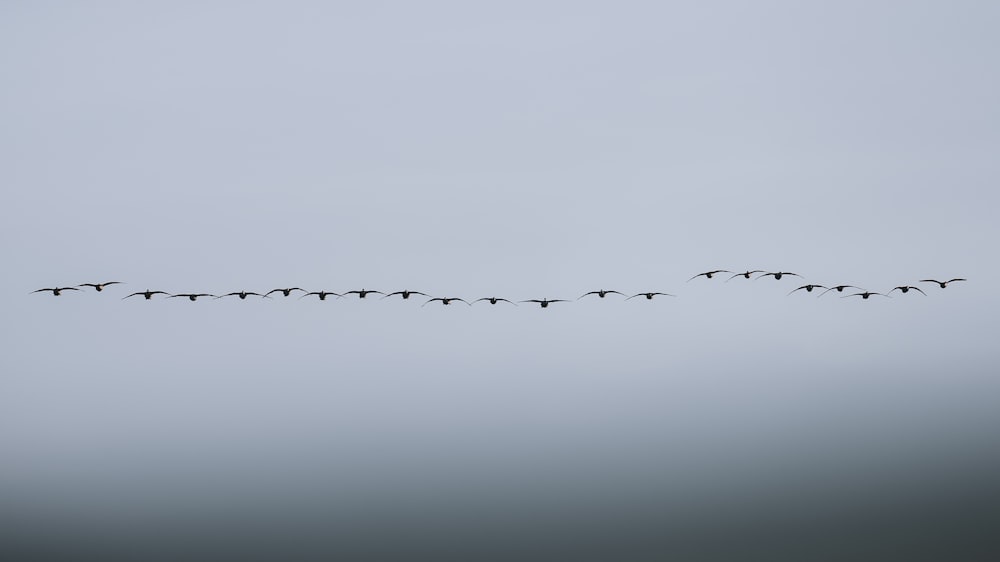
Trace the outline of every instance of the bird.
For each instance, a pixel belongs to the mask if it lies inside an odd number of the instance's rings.
[[[425,302],[422,306],[426,306],[428,304],[432,302],[439,301],[444,305],[449,305],[453,301],[459,301],[471,306],[472,305],[463,299],[455,297],[435,297],[437,298],[432,298]]]
[[[727,282],[737,277],[741,276],[749,280],[752,274],[759,273],[764,273],[764,270],[749,270],[742,273],[737,273],[730,277]]]
[[[198,297],[216,297],[216,295],[199,293],[201,294],[184,293],[186,294],[172,294],[165,298],[186,297],[191,301],[196,301]]]
[[[924,279],[919,282],[926,282],[937,283],[942,289],[946,288],[948,284],[958,281],[967,281],[963,278],[955,278],[947,281],[940,281],[932,279]]]
[[[349,291],[343,294],[344,295],[352,294],[356,294],[362,299],[366,297],[367,295],[372,293],[379,294],[385,294],[380,291],[361,289],[363,290],[355,290]]]
[[[622,293],[614,290],[601,290],[591,291],[580,296],[577,300],[579,300],[586,296],[593,294],[598,295],[601,299],[605,298],[609,294],[618,294],[624,296],[626,296]]]
[[[33,291],[30,293],[47,292],[51,292],[55,296],[60,296],[62,291],[70,290],[77,291],[80,289],[73,287],[57,287],[55,288],[44,288]]]
[[[551,303],[562,302],[570,302],[562,299],[531,299],[527,300],[518,301],[523,303],[526,302],[531,302],[538,303],[541,308],[547,308]]]
[[[852,288],[860,290],[860,287],[848,285],[840,285],[828,288],[827,290],[817,296],[820,297],[824,295],[828,292],[835,290],[841,293],[847,288]]]
[[[645,293],[639,293],[626,298],[625,300],[629,300],[636,297],[643,296],[648,300],[652,300],[655,296],[659,295],[668,296],[677,296],[675,295],[669,294],[661,292],[649,292]]]
[[[705,276],[707,279],[711,279],[715,274],[720,273],[733,273],[728,270],[713,270],[705,272],[695,275],[686,281],[689,282],[694,279],[701,276]]]
[[[801,277],[803,276],[790,272],[783,272],[779,271],[777,272],[771,272],[765,273],[755,278],[759,279],[763,277],[772,276],[777,280],[779,280],[785,275],[789,275]]]
[[[83,286],[93,287],[97,292],[101,292],[106,286],[116,284],[121,284],[121,282],[115,281],[109,281],[111,282],[95,283],[86,283],[78,285],[78,287],[85,287]]]
[[[855,296],[860,296],[864,299],[868,299],[870,296],[875,295],[883,296],[887,298],[892,298],[887,295],[881,293],[875,292],[864,291],[864,292],[857,293],[849,295],[846,295],[840,298],[847,298]]]
[[[281,292],[284,297],[288,297],[292,291],[298,290],[305,292],[305,290],[298,287],[291,287],[289,288],[283,288],[273,289],[267,292],[264,296],[268,296],[276,292]]]
[[[326,300],[326,296],[332,295],[336,296],[341,299],[342,295],[334,292],[320,291],[315,291],[311,292],[308,292],[298,298],[301,299],[307,296],[314,295],[318,296],[319,300]]]
[[[381,300],[392,296],[399,295],[405,300],[408,299],[412,295],[417,295],[428,296],[427,294],[417,291],[402,290],[390,293],[383,296]]]
[[[143,292],[136,292],[126,296],[121,299],[123,300],[135,296],[140,295],[144,296],[145,300],[151,300],[152,296],[156,294],[170,294],[164,291],[158,291],[160,290],[154,291],[147,290]]]
[[[826,289],[827,287],[821,285],[813,284],[809,284],[798,287],[787,294],[790,295],[795,292],[804,289],[808,292],[812,292],[815,288],[822,288]]]
[[[898,286],[890,290],[888,294],[896,290],[900,290],[904,295],[911,289],[921,293],[926,296],[926,293],[919,288],[915,286]]]
[[[214,298],[219,299],[229,296],[238,296],[242,300],[246,299],[246,297],[250,295],[259,296],[263,298],[270,298],[269,296],[254,292],[239,291],[241,292],[233,292],[223,295],[217,296]]]
[[[517,307],[517,304],[509,300],[504,298],[494,297],[484,297],[475,300],[471,303],[474,304],[477,302],[484,301],[488,301],[490,304],[495,305],[499,302],[507,302]]]

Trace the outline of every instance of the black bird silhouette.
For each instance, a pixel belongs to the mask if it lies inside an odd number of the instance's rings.
[[[444,305],[448,305],[454,301],[459,301],[471,306],[472,305],[463,299],[455,297],[435,297],[437,298],[432,298],[425,302],[422,306],[426,306],[428,304],[432,302],[439,301]]]
[[[156,294],[166,294],[164,295],[170,294],[164,291],[153,291],[148,290],[141,292],[136,292],[126,296],[122,300],[129,298],[134,296],[141,295],[147,300],[151,300],[152,296]]]
[[[293,287],[289,288],[283,288],[273,289],[267,292],[264,296],[268,296],[276,292],[281,292],[284,297],[288,297],[292,291],[298,290],[299,291],[305,292],[305,290],[298,287]]]
[[[253,292],[239,291],[241,292],[233,292],[215,297],[216,299],[220,299],[229,296],[238,296],[241,300],[245,300],[247,296],[251,295],[258,296],[265,298],[271,298],[267,296],[259,293]]]
[[[705,276],[706,278],[711,279],[715,274],[722,273],[733,273],[728,270],[713,270],[705,272],[695,275],[686,281],[689,282],[694,279],[701,276]]]
[[[70,290],[77,291],[80,289],[73,287],[57,287],[55,288],[44,288],[33,291],[30,293],[47,292],[51,292],[55,296],[60,296],[62,291]]]
[[[384,299],[396,295],[400,295],[404,300],[409,298],[411,295],[415,295],[428,296],[427,294],[417,291],[402,290],[404,291],[398,291],[387,294],[381,298]]]
[[[926,296],[926,293],[919,288],[915,286],[898,286],[890,290],[888,294],[890,294],[896,290],[900,290],[904,295],[912,289]]]
[[[932,279],[924,279],[919,282],[929,282],[938,284],[942,289],[946,288],[949,283],[960,281],[967,281],[963,278],[955,278],[945,281],[940,281]]]
[[[216,297],[216,295],[210,294],[198,294],[187,293],[183,294],[172,294],[165,298],[185,297],[192,301],[196,301],[198,297]]]
[[[798,287],[787,294],[790,295],[795,292],[803,289],[807,292],[811,292],[817,288],[822,288],[826,289],[826,287],[821,285],[813,284],[809,284]]]
[[[652,300],[656,295],[670,296],[674,297],[676,295],[659,292],[649,292],[645,293],[639,293],[628,297],[624,300],[629,300],[636,297],[643,296],[648,300]]]
[[[509,300],[504,298],[494,297],[485,297],[474,300],[472,304],[482,301],[488,301],[490,304],[495,305],[499,302],[507,302],[513,305],[517,306],[517,304]]]
[[[864,299],[868,299],[871,295],[877,295],[882,296],[888,298],[892,298],[887,295],[881,293],[864,291],[864,292],[852,294],[853,295],[846,295],[840,298],[847,298],[855,296],[860,296]]]
[[[820,297],[824,295],[828,292],[835,290],[841,294],[844,290],[844,289],[849,288],[860,289],[860,287],[853,286],[849,285],[840,285],[828,288],[827,290],[817,296]]]
[[[115,281],[110,281],[112,282],[96,283],[97,284],[91,283],[84,283],[77,286],[82,287],[86,286],[89,287],[93,287],[97,292],[101,292],[106,286],[116,284],[121,284],[121,282]]]
[[[777,280],[779,280],[785,275],[789,275],[793,276],[802,277],[802,276],[795,273],[778,271],[779,272],[771,272],[765,273],[755,278],[759,279],[763,277],[772,276]]]
[[[590,295],[595,294],[601,298],[605,298],[609,294],[618,294],[624,296],[626,296],[622,293],[614,290],[605,290],[601,290],[591,291],[584,294],[580,296],[577,300],[579,300],[586,296]]]
[[[365,298],[369,294],[385,294],[380,291],[361,289],[363,290],[354,290],[344,293],[344,295],[357,294],[361,299]]]
[[[764,270],[749,270],[742,273],[737,273],[728,278],[727,282],[737,277],[741,276],[749,280],[753,274],[758,273],[764,273]]]
[[[526,302],[531,302],[538,303],[541,308],[547,308],[551,303],[562,302],[570,302],[562,299],[531,299],[527,300],[518,301],[523,303]]]
[[[298,298],[301,299],[307,296],[314,295],[318,296],[319,300],[326,300],[326,296],[332,295],[336,296],[341,299],[342,295],[334,292],[320,291],[315,291],[311,292],[308,292]]]

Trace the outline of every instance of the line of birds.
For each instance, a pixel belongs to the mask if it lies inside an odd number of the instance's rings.
[[[372,294],[382,295],[381,300],[399,295],[404,301],[415,295],[429,297],[422,306],[435,302],[448,305],[454,302],[460,302],[471,306],[476,303],[485,302],[494,305],[503,302],[516,306],[520,303],[534,303],[545,309],[552,303],[572,302],[566,299],[530,299],[515,301],[499,297],[483,297],[470,301],[457,297],[434,297],[419,291],[404,290],[387,293],[375,290],[362,289],[338,293],[331,291],[307,291],[299,287],[275,288],[265,293],[239,291],[218,295],[207,293],[171,293],[160,290],[148,290],[131,293],[121,300],[141,295],[146,300],[151,300],[153,296],[161,294],[168,298],[186,298],[193,302],[202,297],[217,299],[234,296],[244,301],[249,295],[268,299],[276,292],[288,298],[293,292],[301,292],[299,299],[314,295],[320,300],[325,300],[330,296],[342,298],[353,294],[363,299]],[[872,296],[892,297],[888,296],[897,290],[904,294],[912,290],[927,296],[922,289],[914,285],[898,285],[886,293],[868,291],[852,285],[842,285],[828,286],[809,283],[792,290],[788,295],[804,290],[810,293],[817,289],[824,289],[819,298],[831,291],[842,293],[847,289],[856,289],[860,292],[844,295],[840,298],[857,297],[868,299]],[[710,279],[719,274],[732,274],[725,282],[741,277],[757,280],[768,276],[778,280],[785,276],[803,277],[797,273],[782,271],[769,272],[761,270],[750,270],[736,273],[722,269],[703,272],[688,278],[688,282],[701,277]],[[85,283],[75,286],[39,288],[30,293],[50,292],[53,296],[59,296],[65,291],[78,291],[87,286],[101,293],[109,286],[124,283],[119,281],[109,281],[100,283]],[[614,293],[630,300],[641,296],[650,301],[657,296],[677,296],[662,292],[641,292],[629,296],[619,291],[602,289],[586,292],[575,300],[592,295],[602,299]],[[954,278],[943,281],[923,278],[919,282],[937,284],[942,290],[952,283],[966,281],[966,278]]]

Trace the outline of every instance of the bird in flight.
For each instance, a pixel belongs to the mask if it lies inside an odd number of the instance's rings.
[[[95,283],[85,283],[77,286],[82,287],[86,286],[89,287],[93,287],[97,292],[101,292],[106,286],[116,284],[121,284],[121,282],[115,281],[108,282],[100,283],[93,284]]]
[[[538,303],[541,308],[547,308],[551,303],[562,302],[570,302],[562,299],[531,299],[527,300],[518,301],[523,303],[526,302],[531,302]]]
[[[605,290],[601,290],[591,291],[580,296],[577,300],[579,300],[586,296],[594,294],[603,299],[609,294],[618,294],[624,296],[626,296],[622,293],[617,291],[611,290]]]
[[[390,293],[383,296],[382,299],[397,295],[400,295],[404,300],[409,299],[410,295],[415,295],[428,296],[427,294],[417,291],[402,290]]]
[[[216,299],[220,299],[229,296],[238,296],[241,300],[245,300],[247,296],[251,295],[258,296],[265,298],[270,298],[269,296],[254,292],[239,291],[241,292],[233,292],[215,297]]]
[[[963,278],[955,278],[945,281],[940,281],[932,279],[928,279],[920,280],[920,282],[926,282],[937,283],[942,289],[946,288],[949,283],[960,281],[967,281]]]
[[[793,276],[802,277],[802,276],[795,273],[778,271],[779,272],[771,272],[765,273],[755,278],[759,279],[763,277],[772,276],[777,280],[779,280],[785,275],[789,275]]]
[[[472,305],[463,299],[455,297],[435,297],[437,298],[432,298],[425,302],[422,306],[426,306],[428,304],[432,302],[439,301],[444,305],[448,305],[455,301],[459,301],[471,306]]]
[[[656,295],[670,296],[674,297],[676,295],[659,292],[649,292],[645,293],[639,293],[628,297],[624,300],[629,300],[640,296],[644,296],[648,300],[652,300]]]
[[[884,294],[876,292],[871,292],[866,291],[862,292],[849,295],[846,295],[840,298],[847,298],[855,296],[861,296],[863,300],[868,298],[873,295],[877,295],[882,296],[888,298],[892,298]]]
[[[129,298],[134,296],[141,295],[147,300],[151,300],[152,296],[156,294],[170,294],[164,291],[153,291],[147,290],[143,292],[136,292],[126,296],[122,300]]]
[[[507,302],[517,307],[517,304],[509,300],[504,298],[494,297],[484,297],[474,300],[472,304],[482,301],[488,301],[490,304],[495,305],[499,302]]]
[[[354,290],[344,293],[344,295],[357,294],[361,299],[365,298],[369,294],[385,294],[380,291],[361,289],[363,290]]]
[[[807,292],[811,292],[817,288],[822,288],[826,289],[826,287],[821,285],[813,284],[809,284],[798,287],[787,294],[790,295],[795,292],[803,289]]]
[[[704,276],[708,279],[711,279],[715,274],[722,273],[733,273],[728,270],[713,270],[711,271],[704,272],[693,276],[686,281],[689,282],[698,277]]]
[[[273,289],[267,292],[264,296],[268,296],[276,292],[281,292],[284,297],[288,297],[292,291],[296,291],[296,290],[305,292],[304,289],[297,287],[293,287],[289,288],[283,288]]]
[[[914,290],[926,296],[926,293],[919,288],[915,286],[898,286],[890,290],[888,294],[896,290],[900,290],[904,295],[910,290]]]
[[[828,292],[835,290],[841,294],[844,290],[844,289],[849,288],[860,289],[860,287],[853,286],[849,285],[840,285],[828,288],[827,290],[820,294],[819,297],[823,296]]]
[[[334,292],[320,291],[314,291],[312,292],[308,292],[303,295],[299,297],[299,299],[303,298],[307,296],[314,295],[318,296],[319,300],[326,300],[326,296],[332,295],[336,296],[341,299],[342,295]]]
[[[758,273],[766,273],[762,270],[749,270],[741,273],[736,273],[726,280],[727,282],[737,277],[741,276],[749,280],[753,274]]]
[[[187,293],[183,294],[172,294],[165,298],[185,297],[192,301],[196,301],[198,297],[216,297],[216,295],[208,294],[200,294]]]
[[[55,296],[60,296],[62,291],[70,290],[77,291],[80,289],[73,287],[57,287],[55,288],[44,288],[33,291],[30,293],[47,292],[51,292]]]

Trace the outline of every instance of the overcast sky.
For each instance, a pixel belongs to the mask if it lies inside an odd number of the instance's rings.
[[[326,494],[362,505],[437,504],[441,497],[478,497],[487,512],[507,488],[547,490],[549,503],[524,491],[511,497],[557,506],[568,498],[598,508],[637,489],[689,495],[692,506],[723,490],[759,493],[786,477],[820,488],[827,470],[867,475],[866,462],[915,466],[943,455],[983,469],[1000,417],[996,257],[1000,132],[1000,7],[990,2],[420,2],[162,2],[15,2],[0,5],[0,249],[4,258],[0,324],[0,494],[25,509],[125,510],[252,496],[262,503]],[[422,300],[119,300],[145,288],[177,292],[265,291],[287,285],[327,291],[412,289],[438,296],[574,299],[588,290],[664,291],[678,296],[624,301],[616,295],[540,307],[420,305]],[[789,291],[804,283],[852,284],[875,292],[915,283],[927,291],[865,301]],[[707,269],[793,271],[804,277],[762,280],[686,279]],[[126,282],[100,293],[28,294],[36,288],[113,280]],[[968,277],[943,291],[918,279]]]

